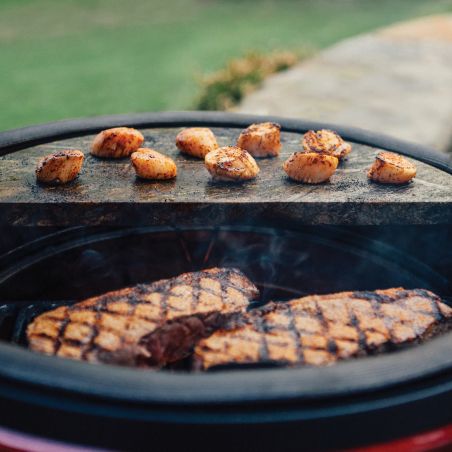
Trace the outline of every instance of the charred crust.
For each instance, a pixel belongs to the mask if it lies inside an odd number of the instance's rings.
[[[281,125],[277,123],[271,122],[266,122],[262,123],[258,123],[252,124],[242,131],[242,134],[247,135],[253,134],[255,132],[264,129],[268,129],[269,134],[270,133],[274,132],[274,129],[281,130]]]
[[[375,292],[369,291],[356,291],[351,294],[351,297],[354,298],[366,300],[370,301],[383,302],[388,302],[392,301],[392,298],[388,296],[379,294]]]
[[[321,154],[333,155],[339,148],[345,144],[344,140],[340,136],[337,132],[327,129],[323,129],[317,131],[311,130],[307,131],[304,135],[302,141],[303,147],[305,148],[305,152],[313,152]],[[337,143],[328,143],[323,141],[322,137],[322,133],[328,133],[333,135],[337,139]]]

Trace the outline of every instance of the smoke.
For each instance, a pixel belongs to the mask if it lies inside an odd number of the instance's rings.
[[[422,288],[429,289],[443,296],[452,295],[452,250],[450,246],[452,232],[449,226],[418,226],[338,227],[305,226],[292,230],[241,225],[215,228],[183,229],[146,227],[142,228],[118,229],[101,233],[88,229],[81,231],[84,237],[66,238],[60,234],[56,235],[54,244],[47,237],[41,249],[35,242],[31,248],[22,247],[15,253],[3,256],[4,279],[0,287],[4,299],[17,300],[53,300],[78,299],[142,282],[149,282],[186,272],[217,266],[238,267],[261,288],[261,302],[289,299],[307,294],[336,292],[346,290],[370,290],[389,287]]]
[[[261,301],[268,301],[272,297],[285,298],[292,297],[303,293],[302,288],[294,288],[292,283],[288,285],[288,279],[297,280],[303,271],[303,263],[308,260],[309,256],[303,249],[291,250],[286,236],[283,231],[275,229],[255,228],[225,228],[217,231],[209,247],[209,266],[215,266],[235,267],[240,269],[261,288]]]

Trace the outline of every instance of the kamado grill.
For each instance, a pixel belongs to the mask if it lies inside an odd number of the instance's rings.
[[[164,371],[147,371],[108,365],[95,365],[42,355],[26,350],[25,327],[36,315],[48,309],[117,288],[213,266],[233,266],[242,269],[262,290],[260,303],[308,294],[393,287],[423,288],[435,291],[449,304],[452,296],[452,165],[446,157],[415,145],[356,129],[295,120],[216,113],[167,113],[115,116],[55,123],[0,134],[1,213],[0,264],[0,446],[31,450],[62,450],[72,447],[172,450],[180,447],[196,450],[323,450],[367,447],[371,450],[423,450],[452,447],[452,332],[397,352],[343,362],[327,368],[230,368],[204,373],[188,372],[186,364]],[[256,180],[240,185],[212,183],[201,161],[179,155],[173,140],[181,127],[201,125],[212,128],[221,145],[233,144],[244,126],[265,120],[282,124],[282,156],[258,161],[261,171]],[[179,171],[175,182],[143,182],[136,180],[128,160],[98,160],[86,153],[95,132],[119,125],[136,127],[145,135],[145,144],[175,158]],[[327,185],[310,186],[290,182],[280,168],[285,158],[299,147],[300,134],[309,129],[333,128],[353,144],[353,152]],[[47,187],[36,184],[34,170],[37,158],[56,149],[79,148],[87,154],[81,177],[67,186]],[[381,186],[367,182],[365,169],[372,163],[379,148],[410,156],[417,163],[418,175],[414,183],[404,186]]]

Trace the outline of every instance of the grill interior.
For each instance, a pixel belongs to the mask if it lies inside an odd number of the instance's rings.
[[[0,307],[0,340],[26,346],[25,329],[34,317],[47,310],[107,291],[142,282],[147,282],[189,271],[216,266],[234,266],[244,271],[260,287],[261,297],[252,307],[274,300],[283,300],[314,293],[327,293],[346,290],[370,290],[389,287],[422,288],[433,290],[450,303],[450,263],[447,255],[441,257],[438,250],[419,247],[417,254],[408,246],[412,238],[405,236],[420,233],[405,227],[398,238],[397,229],[371,229],[306,228],[297,231],[244,227],[227,227],[218,229],[185,230],[170,228],[140,228],[108,230],[78,229],[44,235],[0,257],[7,270],[0,274],[0,285],[2,296]],[[441,243],[441,234],[448,234],[447,228],[430,232],[436,239],[435,243]]]

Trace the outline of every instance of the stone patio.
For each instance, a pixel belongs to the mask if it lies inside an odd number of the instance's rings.
[[[345,40],[287,71],[268,78],[259,90],[249,95],[236,110],[243,113],[268,114],[323,121],[363,128],[426,145],[442,151],[452,151],[452,15],[428,17],[403,23]]]

